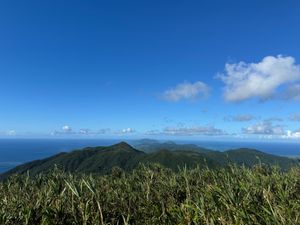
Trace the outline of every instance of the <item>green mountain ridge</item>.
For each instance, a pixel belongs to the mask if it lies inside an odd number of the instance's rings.
[[[178,144],[172,141],[160,142],[156,140],[150,139],[142,139],[140,140],[134,141],[131,143],[134,148],[138,149],[147,153],[149,153],[161,150],[166,149],[174,151],[178,150],[185,151],[193,151],[205,153],[213,151],[214,150],[204,148],[194,144]]]
[[[151,151],[148,153],[138,150],[125,142],[106,147],[89,147],[82,149],[72,151],[68,153],[60,153],[51,157],[26,163],[18,166],[11,170],[1,174],[0,178],[4,179],[13,174],[23,174],[28,171],[33,175],[48,171],[54,168],[55,165],[61,167],[68,172],[77,173],[94,173],[105,174],[110,173],[113,167],[119,167],[124,170],[128,171],[134,169],[141,163],[145,164],[158,163],[165,167],[175,170],[182,167],[193,168],[197,166],[213,168],[228,166],[230,163],[240,165],[244,165],[250,167],[260,163],[270,166],[276,165],[285,170],[293,166],[298,165],[298,161],[294,159],[264,153],[254,149],[239,149],[222,152],[205,149],[192,145],[178,145],[174,143],[160,143],[152,142],[156,146],[151,147]],[[168,145],[170,149],[165,148]]]

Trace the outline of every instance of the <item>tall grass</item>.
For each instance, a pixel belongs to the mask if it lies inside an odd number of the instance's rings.
[[[56,169],[50,173],[32,177],[28,175],[14,176],[8,180],[0,183],[0,224],[64,224],[197,224],[300,224],[300,170],[296,167],[284,173],[277,168],[268,169],[262,166],[257,166],[252,169],[234,166],[217,170],[203,169],[198,168],[189,170],[183,169],[178,172],[173,172],[158,165],[140,166],[132,172],[125,172],[118,168],[114,168],[111,175],[102,176],[92,175],[72,175]]]

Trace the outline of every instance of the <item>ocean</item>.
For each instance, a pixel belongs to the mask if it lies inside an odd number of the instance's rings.
[[[111,145],[119,142],[121,140],[86,139],[88,140],[78,139],[0,139],[0,173],[1,173],[23,163],[38,159],[45,158],[61,152],[65,152],[86,147],[105,146]],[[257,149],[264,152],[277,155],[292,157],[300,157],[300,143],[292,142],[247,142],[243,141],[239,142],[235,141],[174,141],[178,143],[185,143],[196,144],[203,147],[211,149],[223,151],[223,150],[234,149],[244,147]]]

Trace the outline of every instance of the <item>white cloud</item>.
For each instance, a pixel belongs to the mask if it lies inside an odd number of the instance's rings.
[[[132,134],[136,132],[136,130],[132,128],[128,128],[130,127],[119,130],[113,132],[113,134],[118,135]]]
[[[263,100],[273,97],[277,94],[278,88],[284,85],[290,85],[300,79],[300,66],[295,63],[295,59],[292,57],[286,57],[280,55],[276,56],[268,56],[262,59],[262,61],[258,63],[248,63],[242,62],[231,64],[225,64],[225,73],[217,76],[219,78],[225,83],[224,94],[224,98],[228,101],[240,101],[252,98],[256,98]],[[285,98],[291,99],[300,97],[300,86],[298,85],[292,88],[292,86],[287,88],[289,95]]]
[[[270,121],[264,121],[247,127],[242,129],[243,133],[246,134],[251,134],[268,135],[285,135],[286,133],[286,132],[283,125],[272,125],[274,124]]]
[[[199,82],[192,83],[186,82],[179,84],[174,88],[167,90],[160,96],[164,99],[168,101],[176,102],[182,100],[194,100],[198,98],[199,97],[205,97],[209,95],[210,89],[205,83],[198,81]]]
[[[72,132],[72,128],[70,126],[66,125],[65,124],[62,128],[63,132],[67,133],[71,133]]]
[[[286,134],[286,135],[281,136],[284,138],[291,139],[297,139],[299,138],[300,140],[300,128],[299,130],[293,131],[288,130]]]
[[[136,131],[132,128],[125,128],[127,129],[122,129],[121,133],[125,134],[129,133],[133,133]]]

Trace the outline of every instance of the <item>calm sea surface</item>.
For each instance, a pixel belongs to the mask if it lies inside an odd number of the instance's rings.
[[[39,139],[0,139],[0,173],[12,168],[17,165],[26,162],[51,156],[60,152],[66,152],[72,150],[90,146],[90,147],[97,146],[107,146],[119,142],[119,140],[93,140],[71,139],[65,140],[60,139],[56,140],[50,139],[45,140]],[[300,143],[285,143],[263,142],[233,142],[223,141],[225,142],[217,141],[191,141],[185,142],[181,141],[177,143],[193,143],[203,147],[221,151],[229,149],[233,149],[243,147],[252,148],[260,150],[268,153],[285,156],[296,156],[300,157]]]

